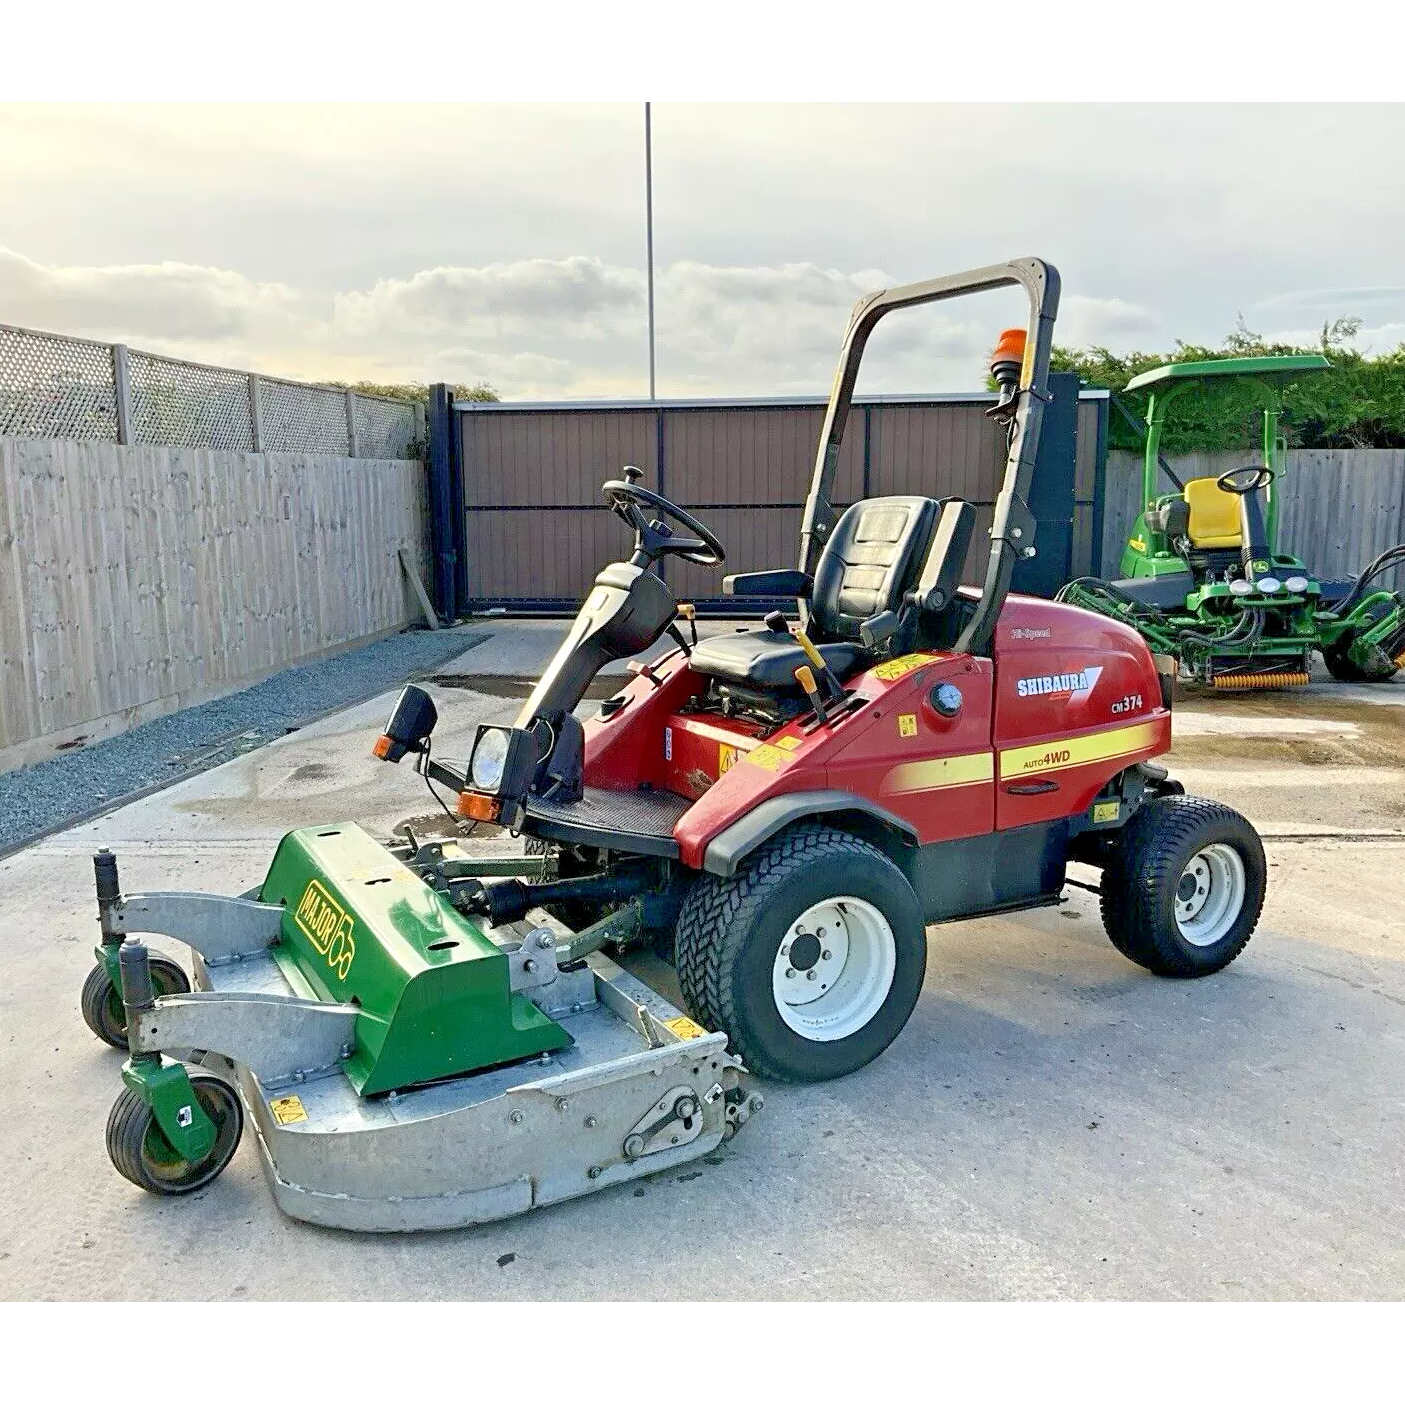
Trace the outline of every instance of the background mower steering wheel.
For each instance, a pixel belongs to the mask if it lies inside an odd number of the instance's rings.
[[[675,555],[699,565],[716,566],[725,563],[725,550],[716,535],[695,518],[660,495],[639,485],[642,471],[631,465],[624,468],[625,480],[608,480],[602,485],[605,498],[612,510],[635,531],[635,554],[642,554],[651,562],[665,555]],[[683,536],[670,533],[663,522],[654,523],[644,507],[654,509],[662,518],[671,519],[695,535]]]
[[[1223,491],[1241,496],[1246,495],[1270,484],[1276,476],[1275,471],[1264,465],[1247,465],[1224,473],[1217,477],[1216,482],[1219,488]],[[1241,483],[1240,475],[1253,475]]]

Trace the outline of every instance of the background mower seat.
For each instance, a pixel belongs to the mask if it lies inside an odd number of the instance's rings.
[[[1193,546],[1200,549],[1216,549],[1239,548],[1241,544],[1241,524],[1237,496],[1219,488],[1216,478],[1206,477],[1188,481],[1183,492],[1189,509],[1187,534]]]
[[[867,500],[850,506],[839,519],[817,565],[810,597],[811,619],[808,633],[840,680],[873,656],[859,641],[862,623],[885,611],[898,609],[925,557],[942,507],[935,499],[917,496],[894,496]],[[706,676],[767,691],[795,687],[794,673],[807,659],[790,634],[764,629],[703,640],[692,653],[690,668]]]

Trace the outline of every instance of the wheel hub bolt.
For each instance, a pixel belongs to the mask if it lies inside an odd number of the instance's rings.
[[[787,968],[785,975],[787,979],[794,978],[796,974],[795,968]]]
[[[822,951],[822,959],[826,960],[831,959],[832,952],[827,949]]]
[[[818,978],[818,972],[812,968],[806,973],[807,979],[812,981]]]

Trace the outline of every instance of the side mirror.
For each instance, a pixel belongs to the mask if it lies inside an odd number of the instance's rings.
[[[409,684],[402,691],[382,734],[373,747],[373,755],[388,762],[397,763],[409,752],[421,753],[427,750],[428,740],[437,722],[437,709],[427,691]]]

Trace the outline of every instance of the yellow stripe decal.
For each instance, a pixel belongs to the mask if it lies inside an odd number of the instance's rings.
[[[1000,752],[1000,775],[1002,779],[1069,768],[1118,757],[1154,746],[1161,727],[1159,723],[1141,723],[1073,738],[1058,739]]]
[[[888,772],[881,785],[882,793],[905,793],[993,781],[994,775],[994,753],[990,751],[901,764]]]

